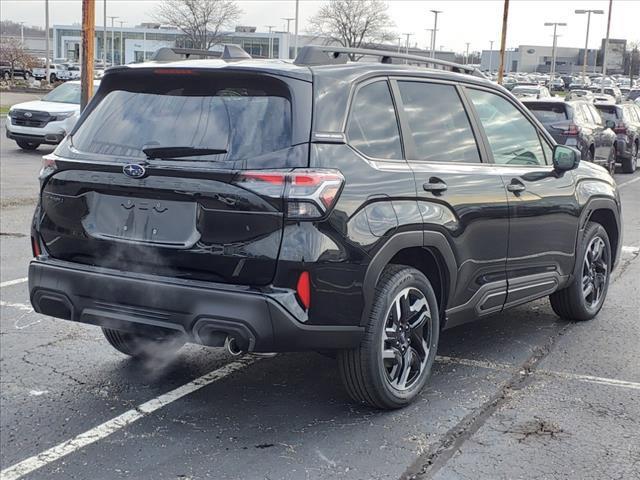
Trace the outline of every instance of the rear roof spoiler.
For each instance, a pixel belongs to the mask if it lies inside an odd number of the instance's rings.
[[[351,56],[369,56],[379,58],[380,63],[387,64],[392,64],[394,59],[405,60],[412,64],[424,64],[426,68],[435,67],[441,67],[457,73],[468,74],[486,79],[485,75],[476,68],[452,62],[418,55],[398,53],[393,51],[372,49],[353,48],[337,46],[304,46],[300,51],[293,64],[310,66],[338,64],[346,64],[349,60]]]
[[[224,44],[224,51],[216,51],[193,49],[184,48],[164,47],[157,50],[149,60],[161,62],[166,62],[193,59],[202,59],[215,58],[224,60],[229,62],[249,59],[253,58],[244,49],[237,45],[231,44]]]

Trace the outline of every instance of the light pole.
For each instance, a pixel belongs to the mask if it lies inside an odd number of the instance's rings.
[[[24,45],[24,23],[26,22],[18,22],[20,23],[21,39],[21,44]]]
[[[544,25],[547,26],[553,26],[553,39],[552,56],[552,60],[550,70],[550,79],[549,81],[550,89],[553,90],[553,82],[555,75],[555,71],[557,51],[557,26],[567,26],[567,23],[557,22],[545,22]]]
[[[289,35],[290,31],[290,22],[296,18],[292,17],[283,17],[282,20],[285,20],[287,23],[286,31]]]
[[[438,15],[443,12],[442,11],[434,10],[430,10],[434,15],[434,25],[432,37],[432,49],[431,47],[432,58],[435,58],[436,36],[437,34],[437,25]]]
[[[103,43],[103,68],[107,69],[106,68],[107,62],[107,0],[103,0]]]
[[[297,57],[298,49],[298,35],[299,13],[299,0],[295,0],[295,18],[294,27],[295,31],[294,36],[295,34],[294,45],[294,58]]]
[[[578,9],[573,13],[578,14],[587,14],[587,25],[586,34],[585,47],[583,59],[582,74],[583,80],[586,76],[586,70],[588,59],[588,45],[590,24],[590,20],[591,14],[604,14],[604,10],[591,10],[593,9],[586,10],[582,9]]]
[[[605,41],[603,57],[603,66],[602,73],[603,79],[601,83],[601,93],[604,93],[604,87],[605,89],[604,81],[607,71],[607,56],[609,44],[610,30],[612,7],[613,0],[610,0],[609,3],[608,17],[606,37]]]
[[[50,51],[49,28],[49,0],[45,0],[45,47],[46,51],[45,68],[45,79],[46,83],[50,83]]]
[[[405,46],[405,54],[407,54],[408,56],[409,50],[409,41],[410,37],[414,34],[410,33],[404,33],[402,34],[406,37]],[[407,63],[406,59],[405,62],[406,63]]]
[[[123,57],[123,32],[122,27],[123,29],[123,24],[128,23],[125,21],[117,21],[120,25],[120,55],[119,64],[124,64]]]
[[[493,46],[494,42],[492,39],[490,42],[490,47],[489,66],[489,71],[490,75],[492,71],[492,66],[493,50]]]
[[[112,19],[111,20],[112,35],[111,38],[111,63],[112,67],[115,63],[114,62],[114,36],[115,38],[114,21],[116,19],[120,17],[116,16],[109,16],[108,18]]]
[[[469,64],[469,50],[470,42],[466,42],[465,44],[466,46],[466,50],[465,63],[463,64]]]
[[[271,59],[273,55],[272,50],[272,29],[276,26],[271,25],[267,25],[265,26],[269,29],[269,33],[268,52],[268,58]]]
[[[429,39],[428,44],[429,54],[431,57],[431,51],[433,40],[433,31],[435,30],[427,28],[429,29],[425,29],[426,32],[429,32]]]

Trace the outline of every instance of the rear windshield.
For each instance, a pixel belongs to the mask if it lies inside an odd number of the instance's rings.
[[[211,162],[233,161],[271,153],[291,146],[291,106],[286,87],[273,79],[241,79],[225,76],[196,77],[184,75],[153,75],[143,81],[135,81],[110,90],[73,135],[73,146],[84,153],[130,158],[138,160],[146,158],[143,148],[188,147],[227,151],[219,154],[182,157],[178,160],[193,160]]]
[[[548,124],[568,119],[567,113],[564,105],[535,104],[526,104],[529,109],[540,122],[544,124]]]
[[[616,108],[614,107],[610,107],[598,106],[597,108],[600,114],[604,120],[615,120],[619,119],[618,112]]]
[[[56,88],[42,98],[43,101],[59,103],[63,103],[80,104],[81,91],[80,84],[72,83],[66,83]]]

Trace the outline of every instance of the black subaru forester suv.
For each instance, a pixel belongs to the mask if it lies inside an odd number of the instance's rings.
[[[398,408],[414,400],[429,378],[441,330],[548,295],[555,313],[572,320],[589,320],[600,311],[621,246],[620,201],[615,183],[605,169],[579,160],[579,152],[556,144],[542,126],[510,93],[464,67],[421,57],[326,47],[305,47],[294,63],[245,59],[226,51],[222,59],[156,62],[109,69],[74,130],[43,163],[40,200],[34,217],[29,282],[31,302],[38,313],[100,326],[111,346],[134,357],[170,355],[186,341],[241,352],[334,351],[347,391],[356,400],[381,408]]]

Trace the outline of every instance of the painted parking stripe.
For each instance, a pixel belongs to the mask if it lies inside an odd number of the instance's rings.
[[[154,412],[159,409],[250,365],[264,357],[248,356],[227,364],[188,383],[144,403],[108,421],[57,445],[41,453],[26,459],[0,472],[0,480],[16,480],[28,474],[98,441],[103,439]]]
[[[640,254],[640,247],[628,246],[622,246],[621,249],[622,253],[630,254],[633,255],[637,255],[639,252]]]
[[[629,185],[636,183],[636,182],[640,181],[640,177],[638,177],[631,180],[618,184],[618,189],[623,188]]]
[[[25,278],[20,278],[15,280],[7,281],[0,283],[0,288],[2,288],[27,282],[28,281],[28,277],[23,277]]]
[[[561,372],[549,370],[538,369],[531,372],[532,375],[539,374],[572,380],[611,386],[640,390],[640,383],[617,379],[565,372]],[[514,371],[518,367],[514,365],[502,364],[488,361],[467,359],[457,357],[437,356],[436,361],[440,363],[451,364],[455,364],[492,370],[497,370]]]

